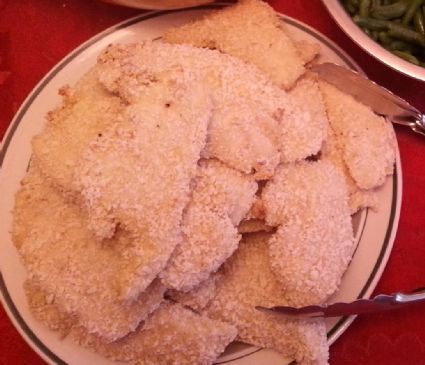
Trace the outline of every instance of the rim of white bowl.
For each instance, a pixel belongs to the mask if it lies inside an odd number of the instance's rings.
[[[322,0],[323,3],[332,17],[342,30],[358,45],[373,57],[395,70],[420,81],[425,81],[425,68],[423,67],[412,64],[393,54],[384,48],[362,31],[362,29],[356,25],[339,0]]]

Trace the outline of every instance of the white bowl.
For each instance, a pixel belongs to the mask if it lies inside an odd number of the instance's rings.
[[[344,8],[339,0],[322,0],[329,12],[336,22],[349,37],[363,49],[377,59],[395,70],[419,80],[425,81],[425,68],[412,64],[393,54],[384,48],[363,32],[361,28],[357,26],[351,18],[349,13]]]

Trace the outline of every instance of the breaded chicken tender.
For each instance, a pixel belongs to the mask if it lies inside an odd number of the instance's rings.
[[[315,60],[318,55],[319,55],[321,46],[317,43],[310,43],[309,41],[303,40],[299,40],[301,41],[296,41],[295,44],[300,56],[305,64],[307,64]]]
[[[217,49],[224,53],[230,54],[256,66],[269,75],[276,84],[287,89],[291,88],[295,82],[304,72],[304,61],[294,43],[288,35],[283,22],[269,5],[262,1],[254,0],[241,0],[237,4],[208,15],[202,19],[186,25],[169,30],[163,36],[164,41],[172,43],[184,43],[206,48]]]
[[[24,288],[29,308],[34,317],[52,330],[58,332],[61,338],[65,338],[70,332],[72,327],[78,325],[78,321],[77,316],[66,312],[57,302],[55,295],[50,295],[45,292],[39,282],[34,278],[28,279],[24,282]]]
[[[377,188],[373,189],[363,189],[359,188],[353,179],[343,158],[343,147],[341,144],[341,139],[337,137],[335,133],[329,127],[328,136],[321,151],[320,159],[324,161],[329,161],[345,176],[345,180],[348,188],[349,196],[349,203],[351,214],[353,214],[364,208],[378,208],[377,193]]]
[[[214,320],[185,308],[177,303],[165,303],[146,320],[140,329],[123,339],[110,344],[105,344],[93,336],[88,336],[81,328],[73,330],[70,336],[80,344],[106,357],[119,361],[127,361],[135,365],[211,365],[225,349],[227,345],[235,339],[237,332],[235,327],[222,321]]]
[[[132,271],[138,276],[137,283],[128,283],[122,296],[132,298],[145,289],[165,266],[174,249],[182,240],[181,222],[183,210],[189,200],[191,187],[190,182],[195,175],[200,152],[205,147],[208,122],[211,116],[211,107],[210,100],[198,79],[193,80],[182,70],[165,70],[163,74],[155,76],[155,81],[136,80],[134,86],[126,85],[116,91],[119,95],[134,91],[135,95],[125,98],[129,103],[123,113],[122,121],[104,132],[97,140],[88,145],[82,156],[79,168],[75,174],[89,218],[89,227],[99,238],[107,238],[112,236],[118,226],[130,233],[135,243]]]
[[[352,178],[360,189],[370,189],[378,187],[384,183],[388,175],[393,174],[396,150],[395,136],[391,124],[382,117],[374,114],[372,110],[354,99],[351,95],[346,94],[326,82],[320,81],[320,88],[323,94],[331,128],[335,134],[345,163]]]
[[[192,289],[218,269],[221,265],[236,249],[241,237],[236,227],[247,213],[254,201],[257,188],[257,184],[253,178],[229,167],[216,160],[202,160],[200,164],[199,172],[192,195],[192,199],[186,208],[182,223],[184,236],[184,240],[176,249],[165,270],[160,273],[160,277],[166,286],[177,290],[188,291]]]
[[[281,148],[282,157],[280,161],[289,162],[297,161],[316,154],[321,150],[322,144],[326,138],[328,133],[328,121],[322,96],[317,81],[313,75],[308,75],[298,81],[294,87],[289,93],[293,104],[298,107],[293,111],[294,118],[285,118],[284,131],[285,135],[282,139]]]
[[[174,45],[158,42],[143,42],[145,43],[110,46],[100,57],[100,79],[107,89],[122,96],[125,100],[130,102],[134,96],[143,93],[143,84],[155,82],[155,75],[161,75],[168,70],[184,69],[189,77],[199,77],[210,95],[214,108],[208,128],[207,147],[201,152],[204,158],[217,158],[228,165],[245,173],[252,173],[259,179],[271,177],[280,159],[280,131],[284,122],[284,110],[290,109],[289,98],[285,92],[271,83],[269,79],[255,67],[233,57],[215,51],[183,45]],[[139,80],[140,87],[135,87],[135,80]]]
[[[269,243],[270,262],[274,273],[292,299],[294,305],[300,306],[321,303],[337,290],[340,280],[350,261],[355,247],[348,198],[347,187],[343,176],[334,165],[326,161],[310,162],[306,161],[295,164],[281,165],[278,169],[274,177],[263,189],[262,196],[266,212],[266,222],[271,225],[279,225],[277,232],[270,238]]]
[[[223,275],[217,282],[217,293],[215,297],[205,310],[205,314],[214,318],[230,322],[238,328],[238,339],[251,344],[276,350],[290,359],[295,359],[299,365],[327,365],[328,349],[324,319],[298,320],[292,320],[258,311],[255,306],[264,306],[289,305],[290,302],[286,292],[274,275],[270,268],[267,242],[271,234],[258,233],[245,236],[234,255],[226,262],[221,271]]]
[[[100,243],[86,227],[84,214],[77,205],[66,201],[59,193],[45,182],[36,168],[32,166],[17,194],[14,214],[13,239],[31,277],[38,282],[45,292],[64,308],[66,312],[75,317],[77,322],[86,328],[89,333],[95,334],[107,341],[112,341],[122,337],[136,328],[162,301],[165,287],[157,280],[150,285],[144,293],[138,295],[133,302],[124,302],[119,299],[119,293],[122,280],[127,281],[134,276],[132,253],[135,249],[131,236],[124,232],[117,232],[115,238]]]
[[[75,318],[66,313],[60,305],[54,301],[50,300],[47,294],[36,281],[27,280],[25,287],[31,312],[52,330],[61,331],[64,336],[68,336],[77,343],[110,359],[136,365],[205,365],[210,364],[223,352],[225,348],[236,337],[237,331],[232,325],[202,316],[182,307],[181,305],[165,302],[143,323],[132,333],[123,338],[113,342],[107,343],[97,336],[88,333],[86,329],[78,324]]]
[[[37,163],[44,176],[62,191],[69,191],[73,189],[73,171],[78,168],[78,162],[82,152],[88,143],[102,133],[107,127],[116,123],[118,117],[123,109],[123,103],[121,99],[107,91],[98,81],[97,68],[95,67],[79,80],[75,86],[62,89],[63,105],[47,115],[47,120],[43,132],[33,138],[32,144],[34,153],[33,158]]]

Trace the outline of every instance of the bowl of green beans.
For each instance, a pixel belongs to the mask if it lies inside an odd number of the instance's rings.
[[[338,24],[345,32],[352,39],[362,48],[376,58],[390,67],[411,77],[425,81],[425,0],[322,0],[327,9]]]

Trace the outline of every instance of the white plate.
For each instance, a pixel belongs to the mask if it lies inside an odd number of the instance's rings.
[[[100,51],[109,44],[115,42],[123,43],[155,38],[161,35],[167,27],[184,23],[221,5],[215,4],[196,9],[188,10],[153,12],[141,15],[110,28],[82,45],[64,59],[39,83],[25,101],[12,122],[5,137],[0,154],[0,241],[2,245],[0,253],[0,286],[3,304],[10,318],[23,337],[41,357],[51,364],[90,365],[88,364],[107,365],[117,364],[79,347],[68,340],[60,340],[56,333],[48,330],[33,318],[28,309],[23,288],[25,271],[10,237],[10,233],[12,219],[11,210],[14,204],[14,195],[25,172],[31,155],[31,139],[43,126],[45,114],[59,104],[61,100],[57,93],[58,89],[65,84],[73,84],[94,64]],[[379,210],[375,212],[367,209],[353,218],[358,246],[352,261],[344,276],[340,290],[331,300],[350,301],[360,297],[369,297],[376,285],[385,266],[393,244],[398,223],[401,200],[401,172],[399,156],[397,159],[395,176],[387,182],[379,194]],[[321,60],[344,64],[355,69],[360,70],[357,64],[338,47],[328,39],[313,29],[293,19],[282,16],[294,37],[299,40],[308,40],[321,43]],[[219,363],[230,362],[236,365],[263,364],[283,364],[288,362],[275,352],[240,344],[231,346],[218,361]],[[333,343],[351,323],[354,317],[331,319],[327,322],[329,343]]]

